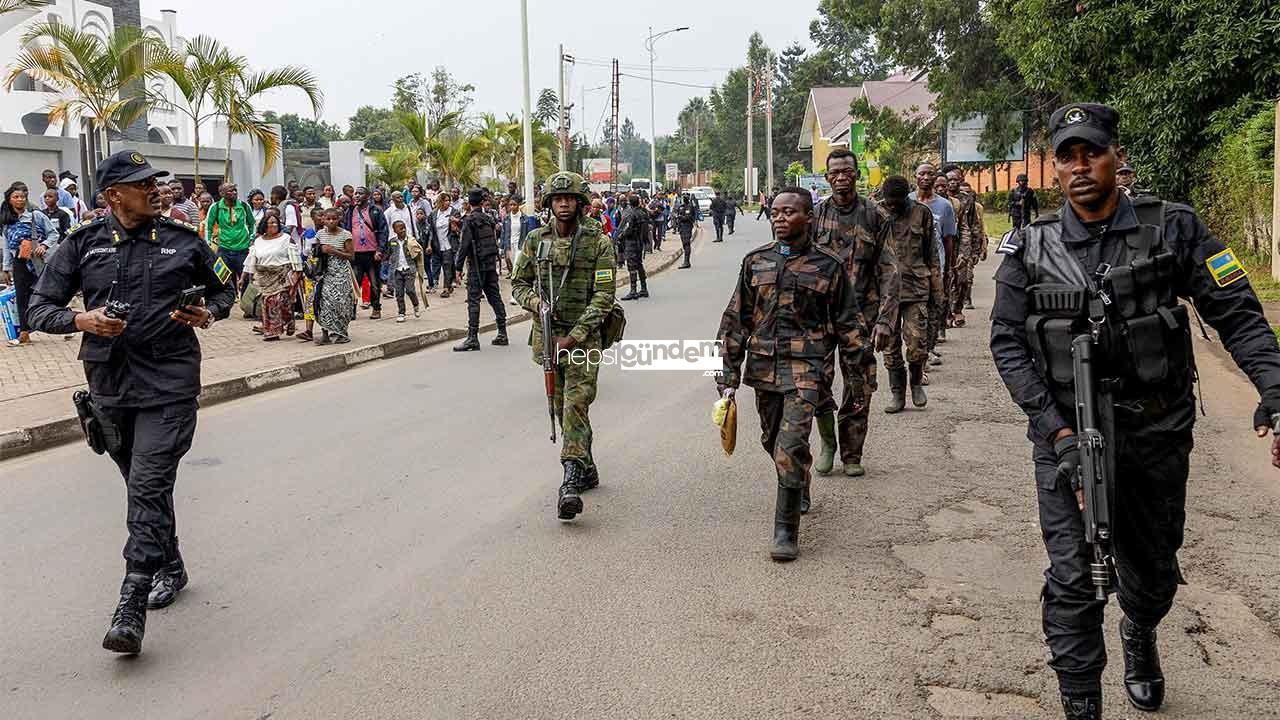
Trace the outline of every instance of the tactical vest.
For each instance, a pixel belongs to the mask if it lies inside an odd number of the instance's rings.
[[[1164,240],[1164,203],[1154,197],[1133,201],[1139,226],[1123,235],[1124,260],[1112,264],[1102,263],[1090,274],[1061,240],[1062,228],[1055,215],[1042,218],[1024,229],[1023,262],[1028,274],[1028,294],[1032,312],[1025,325],[1037,368],[1049,382],[1056,398],[1065,405],[1074,406],[1071,340],[1082,334],[1096,333],[1100,369],[1106,382],[1118,398],[1164,398],[1170,403],[1187,391],[1193,360],[1188,312],[1178,301],[1175,291],[1177,276],[1176,259]],[[1155,403],[1149,410],[1155,411],[1166,403]]]

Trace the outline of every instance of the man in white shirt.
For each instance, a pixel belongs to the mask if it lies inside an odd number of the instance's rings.
[[[389,193],[393,203],[385,209],[384,213],[388,227],[392,227],[397,220],[403,222],[406,229],[414,228],[413,210],[407,206],[401,193],[397,191]]]
[[[297,204],[289,199],[287,187],[278,185],[271,189],[271,204],[278,209],[283,222],[285,231],[295,242],[299,242],[301,238],[302,217]]]

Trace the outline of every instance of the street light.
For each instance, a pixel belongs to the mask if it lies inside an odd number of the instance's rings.
[[[649,34],[646,40],[645,45],[650,57],[651,95],[651,158],[650,191],[651,195],[656,195],[656,126],[654,78],[655,43],[657,39],[672,33],[689,30],[689,27],[679,27],[654,34],[650,25]]]
[[[525,209],[526,214],[532,215],[536,213],[534,202],[534,168],[532,138],[531,112],[530,74],[528,44],[528,23],[527,0],[521,0],[522,79],[523,83],[523,116],[522,120]]]

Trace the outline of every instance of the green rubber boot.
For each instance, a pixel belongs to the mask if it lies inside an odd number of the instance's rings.
[[[814,471],[820,475],[828,475],[833,469],[837,445],[834,413],[829,411],[818,415],[816,419],[821,441],[821,449],[814,461]]]

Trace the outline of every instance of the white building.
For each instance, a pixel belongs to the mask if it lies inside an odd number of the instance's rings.
[[[0,91],[0,167],[6,168],[2,182],[20,179],[37,188],[41,168],[82,169],[78,139],[79,123],[49,123],[47,109],[58,97],[57,91],[22,75],[8,91]],[[64,23],[105,39],[115,31],[115,13],[109,6],[84,0],[55,0],[45,7],[0,15],[0,58],[10,63],[23,48],[22,37],[31,27],[44,22]],[[174,109],[152,108],[146,118],[146,137],[143,143],[140,122],[136,136],[112,141],[110,150],[137,149],[146,154],[153,164],[186,179],[193,176],[191,143],[194,135],[192,120],[184,113]],[[278,156],[270,172],[263,176],[264,159],[261,151],[247,136],[234,136],[230,148],[233,179],[243,187],[266,187],[283,182],[283,160]],[[220,176],[228,154],[226,123],[218,118],[201,124],[201,177]],[[163,10],[160,18],[141,18],[142,30],[174,49],[181,49],[186,40],[178,32],[176,11]],[[168,78],[149,78],[150,90],[176,104],[186,105]]]

